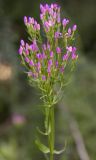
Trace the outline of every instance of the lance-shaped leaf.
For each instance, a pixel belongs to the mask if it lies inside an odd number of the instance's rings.
[[[43,144],[38,140],[36,140],[35,143],[38,147],[40,151],[41,151],[46,154],[50,152],[49,148]]]
[[[65,148],[59,151],[55,150],[54,149],[54,154],[57,154],[58,155],[64,152],[65,150]]]
[[[61,154],[65,151],[66,147],[66,141],[65,143],[65,147],[61,150],[60,151],[54,150],[54,154],[58,154],[57,155]]]
[[[38,132],[41,134],[46,136],[50,134],[51,130],[50,126],[49,124],[49,128],[47,132],[42,132],[39,128],[38,126],[37,128]]]

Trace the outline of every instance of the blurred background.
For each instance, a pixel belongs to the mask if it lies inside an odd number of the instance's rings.
[[[73,76],[71,82],[65,89],[63,98],[62,102],[56,108],[56,128],[56,146],[59,150],[65,143],[65,139],[67,142],[66,151],[61,155],[54,158],[57,160],[96,160],[96,0],[45,0],[38,1],[34,0],[0,0],[0,160],[38,160],[44,159],[43,155],[38,150],[34,143],[34,139],[35,139],[37,135],[36,128],[38,126],[42,128],[43,124],[43,115],[40,106],[39,94],[35,89],[29,86],[27,79],[26,74],[24,74],[24,68],[21,66],[20,61],[18,54],[19,43],[21,38],[27,40],[27,35],[25,27],[23,23],[23,16],[34,16],[39,22],[39,7],[40,3],[52,3],[56,2],[61,5],[61,11],[62,17],[66,17],[70,19],[72,24],[76,23],[78,27],[77,39],[78,51],[79,57],[77,67]]]

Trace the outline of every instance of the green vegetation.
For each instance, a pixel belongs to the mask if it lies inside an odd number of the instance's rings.
[[[1,0],[0,3],[0,63],[7,64],[12,67],[12,76],[10,80],[4,81],[0,81],[0,160],[39,160],[44,158],[41,153],[37,152],[37,149],[34,143],[34,140],[37,135],[36,126],[39,126],[43,129],[43,123],[42,114],[40,110],[40,106],[39,95],[35,94],[38,92],[32,88],[30,89],[26,79],[26,75],[21,73],[23,69],[19,65],[17,53],[20,38],[26,38],[26,34],[23,36],[24,31],[23,20],[22,21],[24,15],[29,15],[37,17],[38,13],[36,9],[37,7],[39,10],[39,3],[29,0],[20,1],[20,0],[15,1],[9,0]],[[65,7],[61,14],[65,14],[65,10],[72,19],[72,20],[76,22],[79,28],[79,33],[83,47],[83,51],[80,53],[78,65],[74,75],[71,80],[71,83],[65,88],[64,97],[62,102],[64,107],[64,109],[58,106],[56,112],[56,133],[57,131],[56,140],[56,148],[62,148],[66,138],[67,140],[67,144],[65,153],[61,157],[57,156],[56,158],[62,160],[79,160],[79,156],[77,152],[77,148],[75,144],[75,141],[70,130],[70,126],[67,115],[65,111],[67,107],[77,123],[84,141],[85,146],[91,160],[96,160],[96,101],[96,67],[95,63],[96,59],[96,33],[95,29],[96,23],[95,17],[96,5],[96,1],[91,0],[79,1],[72,0],[66,1],[64,2],[60,1],[61,5]],[[25,122],[19,125],[13,122],[11,118],[14,112],[24,116],[26,120]],[[40,126],[40,122],[42,122],[42,125]],[[81,43],[79,42],[79,43],[81,47]],[[48,2],[52,2],[51,0]],[[0,74],[0,78],[2,77]],[[42,140],[45,141],[45,139]]]

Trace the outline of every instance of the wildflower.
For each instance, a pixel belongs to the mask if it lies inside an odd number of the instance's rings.
[[[62,24],[65,28],[66,26],[69,22],[69,20],[64,18],[62,21]]]
[[[78,55],[76,55],[76,47],[73,47],[72,50],[72,60],[76,60],[78,57]]]
[[[28,57],[25,57],[25,60],[28,64],[30,61]]]
[[[42,59],[42,54],[41,53],[37,53],[36,56],[39,60]]]
[[[48,65],[47,72],[50,73],[51,73],[51,66]]]
[[[40,9],[42,13],[46,11],[45,10],[42,4],[40,4]]]
[[[75,35],[73,33],[76,31],[77,27],[76,25],[73,25],[73,27],[67,27],[68,23],[69,25],[69,20],[66,18],[65,17],[62,21],[60,15],[60,7],[56,4],[50,4],[52,5],[44,4],[45,5],[40,4],[40,18],[42,22],[46,36],[46,42],[42,43],[41,38],[42,40],[40,33],[41,26],[40,25],[33,17],[28,17],[24,16],[24,23],[26,26],[28,30],[29,35],[31,35],[32,42],[30,43],[32,44],[26,43],[25,44],[24,40],[21,40],[20,44],[19,53],[22,57],[22,60],[26,62],[29,68],[28,75],[29,76],[32,78],[38,79],[38,82],[42,80],[45,84],[46,80],[49,80],[52,76],[54,77],[53,79],[58,81],[58,76],[55,75],[57,75],[64,72],[65,71],[65,67],[64,64],[68,61],[76,60],[78,57],[78,55],[76,53],[76,47],[72,45],[72,43],[73,39],[71,38]],[[66,48],[64,45],[64,41],[66,41]],[[63,27],[60,28],[61,24]],[[63,51],[65,54],[62,55]],[[57,55],[61,54],[60,55],[60,56]],[[39,42],[40,40],[40,44]],[[60,44],[60,48],[59,46]],[[61,48],[62,46],[62,50]]]
[[[25,52],[26,55],[29,55],[29,50],[26,49]]]
[[[53,51],[51,51],[50,54],[50,58],[53,58]]]
[[[38,30],[39,32],[40,28],[40,24],[38,24],[35,20],[34,25],[34,30]]]
[[[19,51],[18,51],[21,56],[23,52],[23,47],[21,46],[20,45]]]
[[[26,26],[28,21],[26,16],[24,16],[24,22]]]
[[[76,49],[77,51],[76,47],[73,47],[72,50],[73,53],[76,53]]]
[[[67,53],[63,55],[63,61],[67,61],[69,57],[69,54]]]
[[[68,28],[68,36],[71,36],[72,31],[71,28]]]
[[[41,31],[40,33],[41,28],[40,24],[32,17],[24,17],[24,23],[30,36],[30,40],[31,40],[30,44],[26,43],[22,40],[20,41],[19,54],[21,58],[21,60],[25,66],[27,70],[27,74],[31,83],[40,88],[42,92],[42,97],[44,104],[43,110],[45,115],[46,122],[45,123],[45,129],[46,129],[45,133],[49,133],[48,132],[50,128],[50,134],[48,134],[48,140],[50,145],[48,147],[48,152],[50,152],[49,157],[49,159],[54,159],[53,154],[55,153],[59,153],[58,151],[54,150],[54,142],[53,144],[54,138],[54,110],[53,105],[57,103],[59,100],[62,94],[62,90],[65,85],[66,76],[66,72],[65,71],[68,66],[68,70],[67,70],[70,74],[73,69],[78,56],[76,53],[76,48],[73,44],[74,37],[77,26],[75,25],[71,26],[73,27],[68,27],[69,21],[69,20],[65,18],[62,20],[60,16],[60,5],[59,7],[56,3],[54,4],[49,5],[47,4],[43,4],[45,5],[40,4],[40,18],[42,22],[44,32],[46,37],[44,38],[41,37]],[[41,149],[42,144],[41,144],[37,142],[40,147],[40,150],[44,151],[45,150]],[[57,87],[59,90],[55,91]],[[19,121],[23,120],[19,118]],[[71,69],[70,66],[72,67]]]
[[[11,117],[12,119],[12,123],[17,126],[19,126],[20,124],[20,126],[25,124],[26,123],[26,119],[25,116],[15,113],[11,115],[13,116]]]
[[[22,41],[20,42],[22,47],[24,47],[25,43],[24,44],[24,40],[20,40]]]
[[[34,18],[29,17],[28,20],[29,24],[34,24]]]
[[[57,31],[56,33],[55,31],[55,37],[54,35],[55,39],[58,38],[62,37],[62,33],[61,33]]]
[[[74,31],[76,31],[77,27],[77,25],[74,25],[72,29]]]
[[[29,50],[30,47],[28,43],[26,43],[25,48],[27,50]]]
[[[79,56],[74,53],[72,53],[72,60],[74,60],[78,58],[78,57]]]
[[[44,23],[44,26],[47,32],[49,29],[49,24],[46,20]]]
[[[40,18],[42,21],[44,17],[43,14],[40,14]]]
[[[34,64],[33,60],[30,60],[29,64],[30,66],[34,66]]]
[[[41,67],[41,63],[39,61],[37,64],[37,68],[40,73]]]
[[[44,75],[42,75],[42,80],[45,81],[46,80],[46,76]]]
[[[57,46],[56,51],[59,55],[61,53],[61,49],[62,48],[58,47]]]
[[[72,52],[72,46],[67,46],[66,48],[68,52]]]
[[[33,43],[31,46],[33,52],[37,52],[38,51],[38,47],[36,42],[34,40]]]
[[[48,66],[52,66],[52,60],[51,58],[48,62]]]

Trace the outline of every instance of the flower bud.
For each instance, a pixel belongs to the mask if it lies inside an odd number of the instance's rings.
[[[57,46],[56,51],[59,55],[61,53],[61,49],[62,48],[58,47]]]
[[[64,18],[62,22],[62,24],[65,28],[66,26],[69,22],[69,20]]]
[[[50,54],[50,58],[53,58],[53,51],[51,51]]]
[[[26,25],[28,21],[26,16],[24,16],[24,21],[25,25]]]
[[[77,25],[74,25],[72,29],[74,31],[76,31],[77,27]]]
[[[21,56],[23,52],[23,49],[21,45],[18,52]]]

